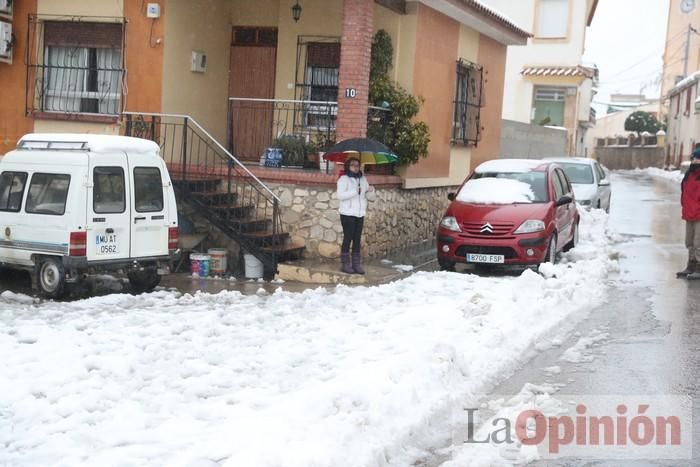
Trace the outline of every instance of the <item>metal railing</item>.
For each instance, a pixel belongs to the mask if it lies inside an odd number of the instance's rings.
[[[283,152],[282,166],[305,167],[309,161],[309,156],[321,152],[336,143],[336,122],[338,110],[338,102],[242,98],[231,97],[228,103],[228,151],[239,159],[249,161],[259,161],[266,149],[271,147],[290,148]],[[367,128],[369,137],[385,142],[390,118],[390,110],[380,107],[368,106]]]
[[[276,272],[277,260],[275,248],[282,241],[281,226],[280,199],[236,158],[189,115],[123,112],[125,135],[152,140],[161,147],[161,156],[166,162],[178,196],[193,207],[210,222],[239,244],[242,250],[253,255],[263,262],[268,277]]]

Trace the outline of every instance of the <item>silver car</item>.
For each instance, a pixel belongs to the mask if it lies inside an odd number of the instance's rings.
[[[561,158],[547,158],[546,160],[555,162],[564,170],[572,185],[576,200],[579,204],[588,208],[594,208],[603,209],[608,213],[610,209],[611,189],[611,184],[607,171],[595,159],[576,157],[565,157]]]

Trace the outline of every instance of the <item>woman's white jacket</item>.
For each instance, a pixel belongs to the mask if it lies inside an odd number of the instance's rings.
[[[360,217],[365,217],[367,208],[368,201],[374,201],[376,196],[374,191],[369,191],[370,186],[365,176],[358,178],[354,178],[343,175],[337,180],[337,197],[339,201],[339,213],[342,215]],[[358,193],[358,185],[360,189]]]

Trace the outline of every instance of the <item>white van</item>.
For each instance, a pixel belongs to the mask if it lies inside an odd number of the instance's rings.
[[[20,140],[16,149],[6,154],[0,162],[0,266],[29,270],[32,274],[32,284],[48,297],[57,298],[66,293],[66,284],[77,283],[88,274],[106,271],[126,273],[135,292],[149,291],[159,284],[160,275],[169,273],[169,266],[177,253],[178,233],[176,200],[171,180],[157,144],[151,141],[130,137],[84,134],[28,134]]]

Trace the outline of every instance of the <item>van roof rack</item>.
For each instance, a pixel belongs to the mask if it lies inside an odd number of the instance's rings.
[[[21,140],[17,145],[17,149],[46,150],[87,150],[89,149],[87,141],[60,141],[38,140]]]

